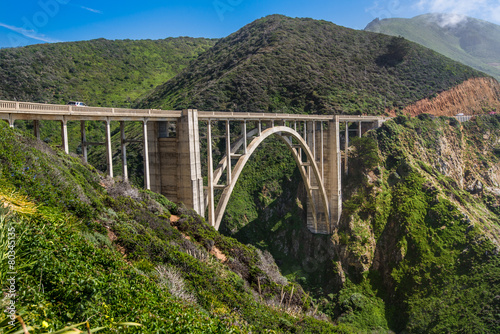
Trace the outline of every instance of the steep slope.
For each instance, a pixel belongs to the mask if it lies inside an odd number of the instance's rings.
[[[377,19],[368,24],[365,30],[395,36],[401,36],[438,52],[450,58],[463,63],[488,74],[500,81],[500,26],[484,21],[468,17],[457,17],[451,14],[427,14],[408,19],[394,18],[381,20]]]
[[[199,38],[183,38],[169,38],[162,40],[118,40],[114,41],[102,39],[78,42],[37,45],[11,49],[0,50],[0,99],[65,104],[70,100],[78,100],[94,106],[121,107],[130,106],[130,103],[155,87],[173,77],[192,60],[214,44],[215,40]]]
[[[482,114],[486,112],[493,112],[500,111],[500,83],[492,78],[478,78],[468,80],[461,84],[453,88],[428,99],[424,99],[404,108],[402,112],[405,115],[409,115],[414,116],[425,113],[440,116],[452,116],[458,113],[462,113],[466,115]]]
[[[2,290],[6,291],[7,272],[17,271],[14,285],[19,294],[15,299],[15,315],[19,315],[32,333],[55,332],[70,324],[90,323],[91,328],[104,327],[107,333],[261,333],[271,330],[277,332],[325,333],[337,332],[335,327],[313,307],[312,300],[299,285],[290,283],[280,275],[271,256],[219,234],[194,213],[170,202],[161,195],[135,189],[102,177],[90,165],[83,165],[81,161],[32,138],[24,136],[0,122],[0,274]],[[20,321],[15,321],[15,326],[9,326],[9,313],[1,311],[0,316],[0,333],[22,332]],[[6,309],[13,297],[4,295],[0,302],[2,310]],[[123,322],[134,322],[143,325],[138,329],[131,327]],[[15,247],[14,265],[11,249]]]
[[[418,45],[399,38],[353,30],[335,25],[329,22],[272,15],[253,22],[220,41],[211,49],[202,55],[178,76],[161,86],[143,100],[137,106],[170,109],[191,107],[203,110],[214,110],[339,113],[362,113],[381,114],[387,108],[402,107],[440,91],[446,90],[472,77],[479,77],[485,75],[459,64]]]
[[[344,192],[347,198],[339,230],[337,253],[344,269],[351,281],[370,283],[379,296],[385,300],[389,324],[393,330],[400,331],[433,333],[450,332],[498,332],[500,325],[497,315],[500,310],[499,296],[500,292],[500,213],[498,206],[500,191],[498,146],[500,135],[500,116],[481,116],[462,124],[451,118],[434,118],[428,115],[421,115],[417,118],[399,117],[386,123],[381,128],[356,141],[352,153],[352,166],[358,166],[370,156],[378,157],[379,161],[371,166],[354,169],[347,182]]]

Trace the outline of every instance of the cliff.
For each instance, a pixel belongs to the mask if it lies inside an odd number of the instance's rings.
[[[402,110],[402,114],[414,116],[424,113],[427,113],[438,116],[452,116],[458,113],[462,113],[466,115],[473,115],[482,114],[489,111],[500,110],[500,83],[494,78],[476,78],[470,79],[446,91],[440,93],[431,98],[426,98],[406,107]],[[395,111],[393,109],[390,114],[395,115]]]

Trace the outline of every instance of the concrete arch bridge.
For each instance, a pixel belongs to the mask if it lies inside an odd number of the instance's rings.
[[[107,154],[108,174],[113,177],[110,122],[120,121],[121,137],[121,153],[123,164],[123,179],[128,179],[126,145],[133,141],[126,138],[124,122],[137,121],[142,122],[143,128],[144,172],[145,188],[161,193],[174,202],[182,202],[204,216],[206,212],[208,223],[218,229],[235,185],[249,159],[262,142],[274,135],[286,144],[298,166],[307,191],[307,226],[312,233],[331,234],[338,223],[342,209],[341,180],[341,167],[347,172],[347,153],[342,164],[340,133],[340,123],[345,123],[344,152],[348,150],[350,131],[360,136],[367,130],[380,126],[387,118],[371,116],[318,115],[198,111],[193,109],[170,111],[165,110],[83,107],[8,101],[0,101],[0,119],[7,120],[12,127],[16,120],[33,120],[35,136],[40,137],[39,120],[59,121],[61,125],[62,148],[69,153],[67,121],[81,121],[81,137],[82,157],[86,162],[88,146],[105,145]],[[214,169],[212,126],[220,122],[225,123],[226,153]],[[86,140],[85,121],[104,121],[106,130],[106,138],[104,143],[91,143]],[[200,123],[205,123],[207,145],[207,186],[203,184],[200,145]],[[216,206],[214,194],[215,189],[222,189],[222,194]],[[237,135],[231,129],[239,126]]]

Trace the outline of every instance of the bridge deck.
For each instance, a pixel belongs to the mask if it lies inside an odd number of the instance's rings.
[[[0,100],[0,119],[7,119],[8,115],[12,115],[16,119],[21,119],[30,120],[35,119],[60,120],[64,117],[67,120],[104,120],[109,119],[117,121],[128,121],[150,119],[161,121],[165,120],[174,121],[181,117],[181,110],[142,109],[111,108],[99,107],[82,107],[67,105],[46,104],[25,102],[5,101]],[[335,119],[336,115],[313,115],[274,113],[240,112],[207,111],[198,111],[199,119],[204,121],[211,120],[228,120],[241,121],[246,120],[263,121],[267,120],[272,121],[330,121]],[[382,120],[385,121],[387,117],[369,116],[337,115],[340,122],[369,122]]]

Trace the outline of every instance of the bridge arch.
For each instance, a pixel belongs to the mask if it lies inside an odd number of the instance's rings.
[[[219,229],[224,213],[235,186],[247,162],[254,152],[260,145],[260,144],[269,137],[275,135],[283,141],[290,150],[298,166],[307,191],[309,203],[308,209],[312,210],[312,214],[314,221],[314,225],[317,225],[317,219],[330,219],[329,201],[318,166],[308,145],[301,135],[293,129],[285,126],[275,126],[262,131],[260,136],[255,137],[246,149],[247,154],[241,156],[232,170],[232,178],[230,184],[225,187],[215,210],[213,226],[217,230]],[[309,167],[317,182],[322,208],[325,215],[319,217],[316,211],[316,206],[314,205],[313,188],[310,177],[306,167]],[[303,162],[298,149],[294,147],[292,140],[289,138],[294,138],[299,144],[300,148],[306,155],[307,161]]]

